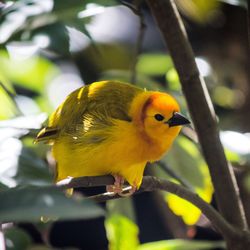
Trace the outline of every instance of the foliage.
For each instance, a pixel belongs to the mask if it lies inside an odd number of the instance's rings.
[[[105,224],[110,249],[136,249],[140,250],[153,249],[208,249],[225,246],[222,242],[166,240],[140,244],[139,239],[140,230],[132,200],[112,201],[107,204],[108,215],[96,204],[79,196],[68,197],[56,187],[52,187],[53,179],[52,172],[49,166],[53,165],[48,145],[33,145],[33,138],[48,116],[41,112],[50,113],[57,104],[71,91],[82,84],[84,78],[94,81],[104,79],[115,79],[129,82],[131,78],[131,62],[134,48],[131,44],[136,38],[135,33],[130,34],[132,40],[120,42],[114,39],[110,42],[109,36],[105,37],[105,29],[111,23],[118,22],[123,9],[119,6],[119,2],[103,0],[86,1],[76,0],[72,1],[60,0],[16,0],[1,5],[0,28],[0,149],[0,221],[5,222],[16,222],[12,226],[4,228],[7,249],[25,249],[34,247],[34,242],[29,234],[17,226],[21,222],[29,222],[36,226],[40,221],[53,223],[58,220],[87,219],[107,216]],[[244,95],[237,85],[228,84],[226,75],[232,68],[222,67],[223,72],[215,73],[211,59],[211,66],[206,52],[202,60],[210,67],[209,72],[204,75],[211,95],[218,111],[221,126],[225,131],[220,134],[225,147],[228,160],[241,170],[247,169],[242,183],[250,190],[249,158],[249,134],[241,132],[240,125],[227,115],[240,109],[239,98]],[[209,174],[195,137],[184,131],[161,162],[168,166],[193,190],[209,203],[212,198],[213,190]],[[170,56],[151,48],[144,49],[137,59],[137,85],[150,90],[168,91],[178,99],[183,113],[188,115],[186,103],[182,95],[179,79]],[[212,1],[192,0],[188,6],[187,1],[178,0],[178,6],[184,15],[198,26],[202,25],[204,29],[217,20],[214,15],[223,11],[222,6],[225,2],[246,8],[246,0],[232,0]],[[195,225],[200,218],[201,212],[191,204],[173,195],[163,193],[162,196],[166,204],[188,225]],[[117,8],[118,21],[109,20],[98,30],[104,38],[102,41],[95,40],[95,30],[90,27],[95,25],[100,15],[116,18],[109,13],[110,7]],[[155,175],[178,182],[170,173],[156,165],[154,169]],[[202,72],[201,61],[196,61]],[[236,71],[237,79],[242,79]],[[244,87],[244,81],[239,84]],[[111,34],[118,32],[111,30]]]

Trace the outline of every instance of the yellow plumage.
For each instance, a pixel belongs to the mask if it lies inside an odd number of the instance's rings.
[[[144,169],[147,162],[151,162],[159,159],[169,148],[180,130],[179,124],[170,126],[168,122],[173,117],[174,113],[179,111],[179,107],[175,100],[168,94],[143,90],[132,85],[115,81],[104,81],[94,83],[81,88],[70,94],[51,116],[49,120],[48,127],[44,128],[37,136],[37,141],[43,141],[53,145],[52,151],[57,163],[57,181],[61,180],[69,176],[73,177],[86,176],[94,176],[108,174],[119,175],[126,179],[132,186],[138,188],[141,183]],[[159,121],[158,118],[156,115],[161,115],[164,119]],[[188,122],[179,122],[180,125]]]

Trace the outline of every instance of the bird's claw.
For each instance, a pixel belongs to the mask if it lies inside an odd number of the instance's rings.
[[[132,195],[136,190],[137,189],[136,186],[128,186],[124,187],[124,178],[118,175],[114,175],[115,181],[113,185],[108,185],[106,188],[107,192],[113,193],[113,195],[117,194],[122,197],[128,197]]]

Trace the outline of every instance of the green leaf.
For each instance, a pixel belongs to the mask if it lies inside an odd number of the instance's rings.
[[[204,186],[204,178],[201,167],[204,163],[205,164],[201,155],[195,144],[183,136],[179,136],[176,140],[172,148],[164,159],[174,170],[179,175],[183,178],[185,179],[195,187],[203,188]]]
[[[87,4],[91,4],[94,9],[95,5],[106,6],[113,6],[117,4],[117,1],[109,0],[111,1],[105,0],[88,1],[76,0],[72,0],[69,5],[69,1],[53,0],[42,1],[36,0],[20,0],[15,2],[9,7],[4,9],[0,18],[0,31],[1,35],[0,39],[0,43],[5,43],[11,41],[29,40],[31,38],[30,31],[35,30],[42,27],[46,28],[47,24],[48,25],[54,24],[61,21],[66,25],[73,20],[79,20],[78,15],[81,11],[86,10]],[[56,35],[51,34],[52,41]]]
[[[3,88],[7,94],[9,94],[10,97],[14,96],[15,95],[16,95],[15,91],[10,81],[5,77],[3,76],[5,75],[0,74],[0,88]]]
[[[180,82],[179,77],[175,68],[172,68],[168,70],[166,74],[166,78],[168,83],[168,88],[169,86],[170,90],[175,91],[181,91],[181,86]]]
[[[129,197],[125,199],[116,199],[107,201],[106,205],[107,211],[108,209],[108,214],[112,215],[113,214],[118,214],[123,216],[127,218],[133,222],[136,223],[136,217],[134,209],[133,202],[131,197]]]
[[[12,227],[5,230],[4,230],[6,245],[6,250],[15,250],[28,249],[30,246],[32,242],[32,241],[29,235],[23,230],[19,228],[15,227]]]
[[[14,117],[17,112],[16,109],[16,107],[12,99],[0,86],[0,120],[10,119],[10,118]],[[1,71],[0,74],[1,76]]]
[[[225,249],[225,243],[221,241],[203,241],[187,240],[183,240],[178,239],[174,240],[167,240],[149,243],[143,244],[138,247],[138,250],[187,250],[210,250],[216,248],[221,248]]]
[[[0,205],[0,221],[7,222],[36,222],[40,221],[42,217],[54,219],[78,219],[76,218],[88,219],[98,217],[104,215],[104,211],[92,201],[78,197],[78,199],[70,198],[66,197],[64,193],[56,187],[51,186],[41,187],[28,186],[24,187],[13,188],[6,190],[0,192],[0,200],[2,201]]]
[[[192,186],[194,191],[206,201],[209,202],[211,201],[213,190],[211,181],[208,169],[196,145],[192,142],[186,138],[182,136],[178,136],[172,148],[167,155],[163,160],[176,172],[178,176],[185,180]],[[186,224],[191,225],[195,224],[199,218],[201,214],[200,210],[190,203],[172,194],[166,193],[166,200],[169,206],[173,211],[177,215],[181,216]],[[165,176],[165,177],[169,179],[169,176]]]
[[[17,84],[40,93],[44,90],[44,86],[48,81],[52,79],[59,74],[59,69],[52,63],[44,58],[35,56],[28,58],[24,60],[12,58],[10,58],[6,51],[1,50],[0,53],[0,63],[1,67],[0,70],[0,74],[2,74],[11,81]]]
[[[26,184],[35,185],[40,185],[51,184],[53,181],[53,177],[49,171],[49,166],[43,160],[38,157],[29,149],[24,147],[22,150],[20,155],[18,159],[18,168],[17,173],[14,177],[15,180],[18,185],[28,185]]]
[[[173,64],[170,56],[167,56],[163,54],[143,54],[139,56],[137,66],[137,70],[140,74],[141,73],[151,76],[164,76],[168,70],[172,68],[173,66]]]
[[[177,2],[177,5],[182,13],[183,13],[189,18],[197,22],[202,24],[207,23],[215,18],[215,17],[217,13],[220,8],[220,2],[217,0],[208,0],[210,1],[204,0],[189,0],[188,5],[187,2],[182,0]]]
[[[107,219],[106,218],[105,224],[107,235],[109,242],[109,250],[136,250],[139,248],[137,248],[139,244],[138,235],[138,229],[137,225],[125,217],[121,215],[117,214],[114,214]]]
[[[48,39],[49,42],[45,49],[47,49],[59,54],[66,55],[69,53],[69,36],[68,31],[65,25],[61,22],[57,22],[39,28],[33,31],[31,37],[32,35],[32,39],[36,41],[36,39],[42,38]]]

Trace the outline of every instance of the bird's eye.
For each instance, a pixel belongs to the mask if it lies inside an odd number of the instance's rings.
[[[162,114],[157,114],[153,117],[158,121],[160,121],[164,120],[164,116],[160,115]]]

